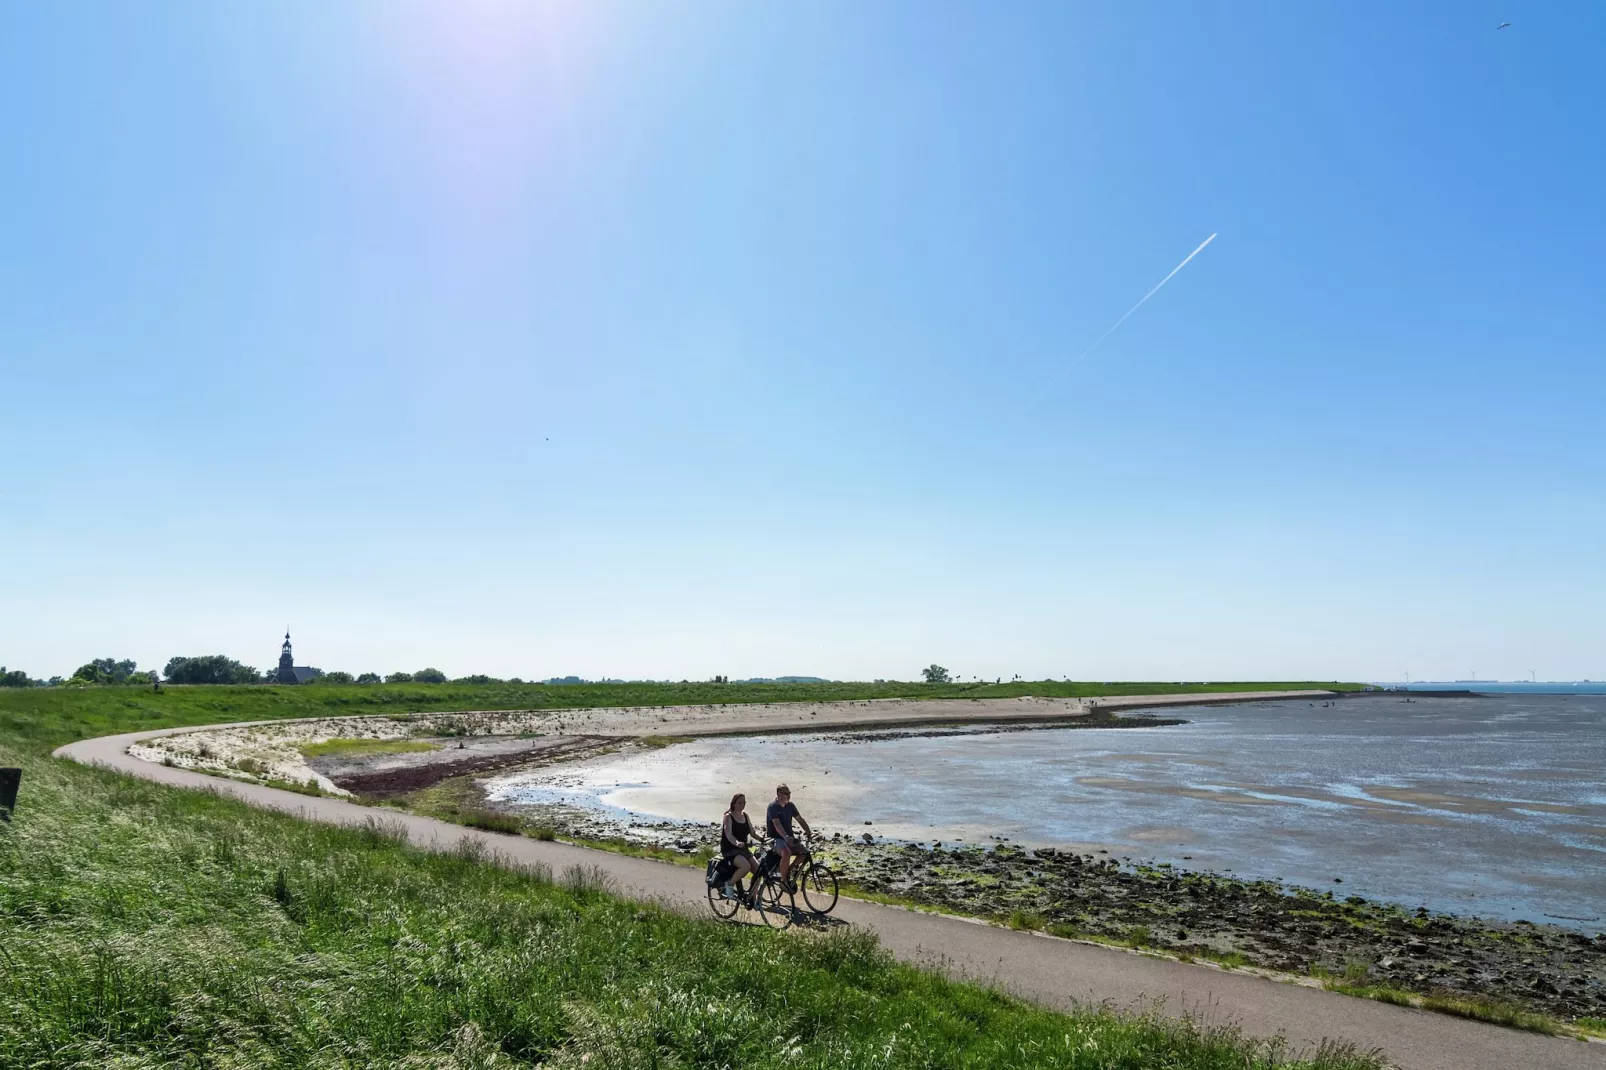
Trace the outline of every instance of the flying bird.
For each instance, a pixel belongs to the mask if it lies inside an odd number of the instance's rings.
[[[1508,21],[1506,22],[1502,22],[1498,27],[1497,25],[1497,30],[1501,30],[1509,27],[1513,24]]]

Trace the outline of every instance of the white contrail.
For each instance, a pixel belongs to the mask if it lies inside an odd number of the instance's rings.
[[[1076,363],[1084,359],[1090,354],[1163,286],[1217,237],[1217,233],[1212,233],[1151,290],[1146,294],[1091,345],[1071,363]]]

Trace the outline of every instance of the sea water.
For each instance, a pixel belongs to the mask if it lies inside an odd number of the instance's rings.
[[[829,829],[925,842],[1010,842],[1110,850],[1118,857],[1274,879],[1333,892],[1508,920],[1547,921],[1592,931],[1606,927],[1606,696],[1511,694],[1448,698],[1390,693],[1330,701],[1279,701],[1175,710],[1186,725],[1136,729],[1046,729],[929,736],[880,733],[710,739],[492,782],[493,794],[510,801],[563,801],[634,815],[714,822],[737,789],[761,808],[780,779],[790,781],[803,814]]]

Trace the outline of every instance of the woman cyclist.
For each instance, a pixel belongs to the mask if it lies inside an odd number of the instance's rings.
[[[723,818],[720,849],[722,859],[733,870],[721,888],[721,896],[728,899],[737,898],[737,892],[732,885],[758,868],[748,843],[755,830],[745,812],[745,795],[738,793],[732,797],[729,808]]]

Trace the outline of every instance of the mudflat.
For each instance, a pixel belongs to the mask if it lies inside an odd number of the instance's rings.
[[[1117,713],[1136,709],[1298,697],[1332,697],[1324,690],[1127,696],[1100,698],[869,699],[856,701],[713,704],[690,706],[435,712],[296,719],[174,731],[135,743],[128,752],[143,760],[251,781],[302,786],[337,795],[360,794],[324,772],[301,752],[303,747],[336,739],[369,740],[438,739],[462,741],[490,737],[569,737],[600,740],[686,738],[973,723],[1020,724],[1072,724],[1095,719],[1118,721]],[[374,772],[457,761],[443,745],[441,754],[376,755]],[[503,751],[502,768],[539,758],[551,740]],[[473,771],[488,773],[497,763],[483,760]]]

